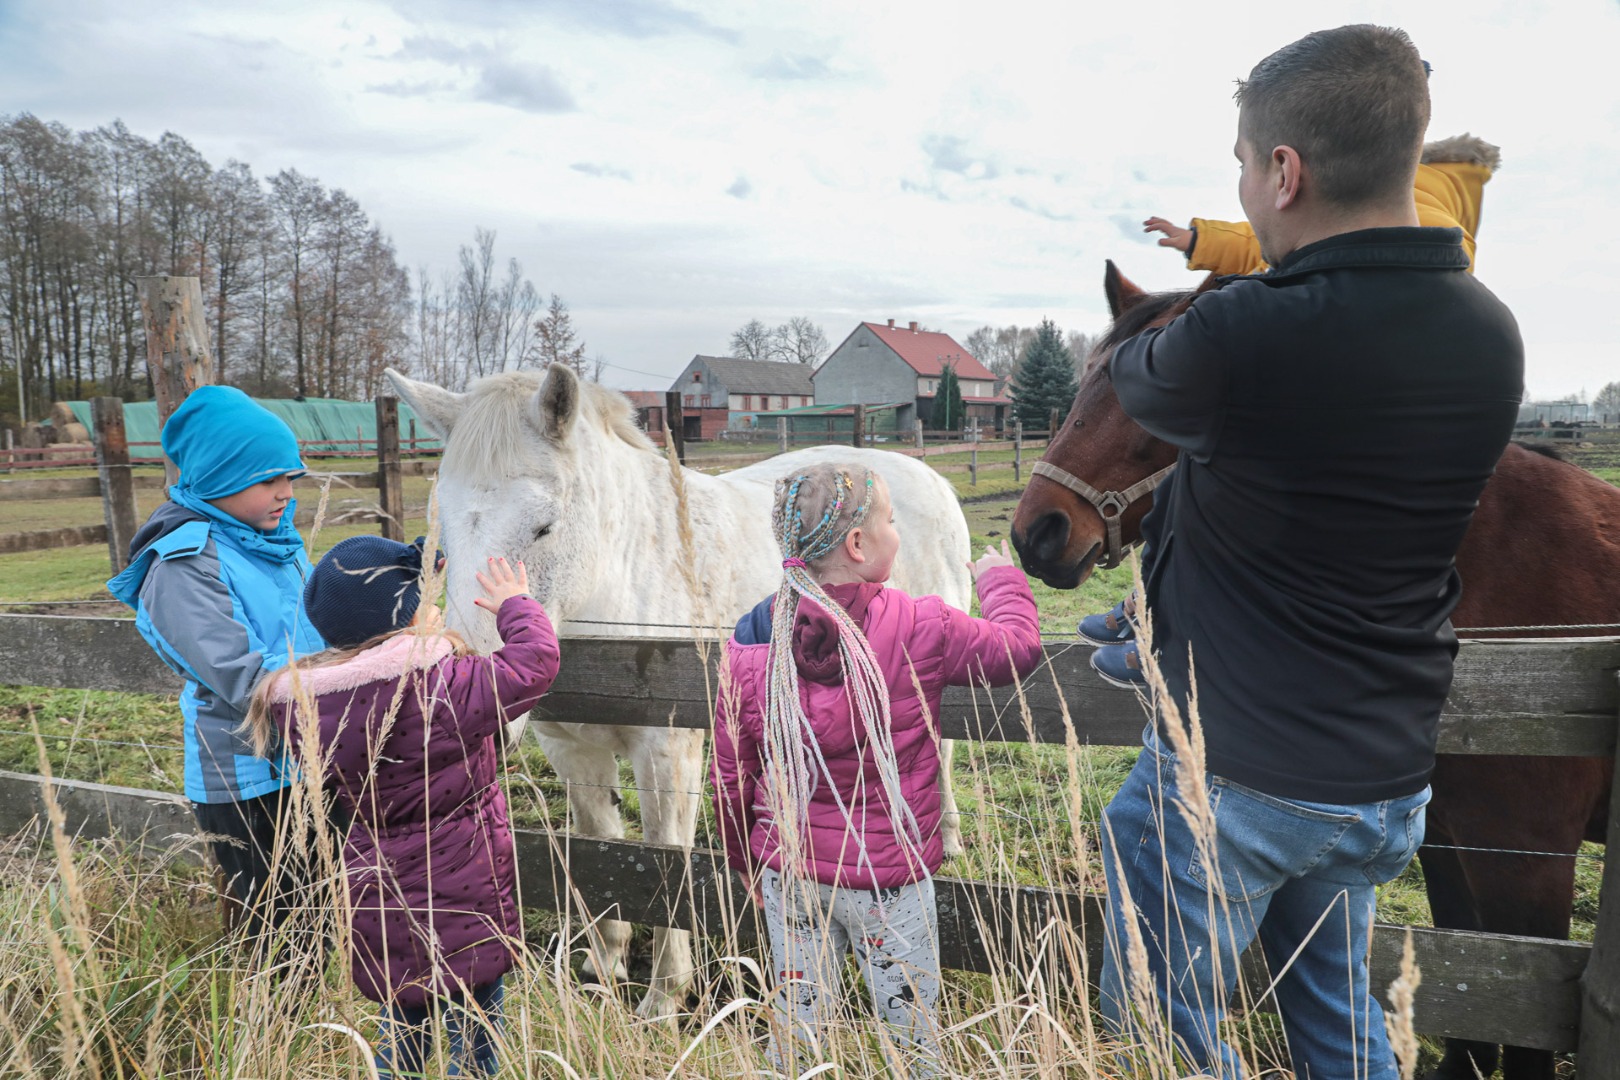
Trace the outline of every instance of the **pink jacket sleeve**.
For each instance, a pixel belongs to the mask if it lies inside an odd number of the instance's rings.
[[[748,688],[738,685],[722,673],[721,691],[716,702],[711,773],[716,824],[720,832],[728,863],[732,868],[747,875],[754,871],[750,846],[758,782],[763,769],[760,745],[753,729],[746,721],[750,708]]]
[[[943,670],[948,685],[988,684],[996,686],[1006,685],[1031,673],[1043,659],[1036,605],[1025,574],[1016,567],[995,567],[979,577],[977,585],[983,617],[977,618],[945,604],[946,648]]]
[[[557,636],[542,606],[528,595],[508,598],[497,612],[497,628],[504,646],[487,656],[465,656],[446,661],[437,671],[443,680],[435,690],[465,737],[476,739],[495,734],[503,725],[530,711],[555,681],[560,665],[560,651]]]

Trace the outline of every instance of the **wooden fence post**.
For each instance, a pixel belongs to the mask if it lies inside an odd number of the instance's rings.
[[[8,427],[4,429],[3,437],[3,441],[6,460],[5,472],[9,473],[13,471],[13,460],[14,438],[12,429]]]
[[[1049,411],[1048,445],[1056,439],[1060,421],[1059,410],[1054,408]]]
[[[398,411],[398,399],[390,395],[382,395],[376,398],[375,406],[376,414],[379,506],[381,513],[381,533],[385,538],[404,543],[405,535],[404,524],[405,520],[400,453]]]
[[[777,417],[777,435],[779,451],[785,453],[789,448],[788,425],[788,417]]]
[[[1582,998],[1578,1042],[1578,1057],[1582,1080],[1613,1080],[1620,1075],[1620,901],[1620,858],[1605,860],[1600,895],[1609,901],[1600,905],[1595,920],[1593,948],[1581,979]],[[1620,782],[1612,790],[1606,828],[1606,844],[1620,845]],[[1620,753],[1614,761],[1620,773]]]
[[[167,420],[194,389],[214,382],[214,374],[199,278],[162,275],[134,278],[141,307],[147,343],[147,363],[156,399],[160,432]],[[165,456],[166,482],[172,486],[178,479],[178,469]]]
[[[413,455],[417,454],[417,427],[416,420],[414,417],[409,421],[408,434],[408,439],[409,453]]]
[[[925,436],[923,424],[919,418],[915,423],[913,429],[914,435],[915,447],[920,450],[925,447]]]
[[[1014,454],[1013,463],[1015,482],[1019,482],[1021,478],[1022,425],[1022,421],[1015,418],[1013,432]]]
[[[136,511],[122,399],[103,396],[92,399],[93,433],[112,573],[117,574],[127,566],[130,543],[136,531]]]
[[[675,448],[678,460],[682,465],[685,461],[684,422],[684,412],[681,393],[677,391],[667,391],[665,397],[665,413],[666,437]]]
[[[970,484],[976,487],[978,472],[978,456],[979,442],[977,425],[976,422],[972,432],[970,464]]]
[[[864,444],[864,432],[866,416],[864,404],[856,404],[853,406],[852,447],[861,448]]]

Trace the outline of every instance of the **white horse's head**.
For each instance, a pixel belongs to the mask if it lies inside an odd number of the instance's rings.
[[[634,496],[623,484],[613,484],[614,462],[631,450],[654,451],[653,445],[635,425],[628,400],[616,392],[581,381],[564,365],[551,365],[544,373],[521,371],[485,376],[461,394],[411,379],[389,368],[386,374],[396,391],[445,445],[437,486],[443,546],[448,558],[447,620],[482,651],[498,645],[492,621],[471,603],[480,593],[474,575],[492,555],[525,561],[532,592],[558,623],[581,612],[607,573],[622,573],[624,567],[608,568],[604,528],[615,519],[612,503]]]

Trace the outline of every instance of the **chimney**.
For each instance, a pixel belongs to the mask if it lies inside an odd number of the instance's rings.
[[[918,330],[918,321],[909,321],[909,329],[912,333],[916,333]]]
[[[892,317],[887,320],[887,326],[891,329],[895,327],[895,321]]]

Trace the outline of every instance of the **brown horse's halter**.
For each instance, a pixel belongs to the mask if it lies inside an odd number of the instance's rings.
[[[1032,466],[1032,475],[1041,475],[1069,489],[1082,497],[1098,512],[1106,527],[1106,541],[1103,556],[1098,565],[1105,569],[1116,567],[1134,544],[1127,546],[1122,543],[1122,516],[1137,500],[1153,492],[1168,476],[1175,466],[1174,462],[1122,491],[1100,492],[1089,484],[1063,469],[1044,461],[1039,461]]]

